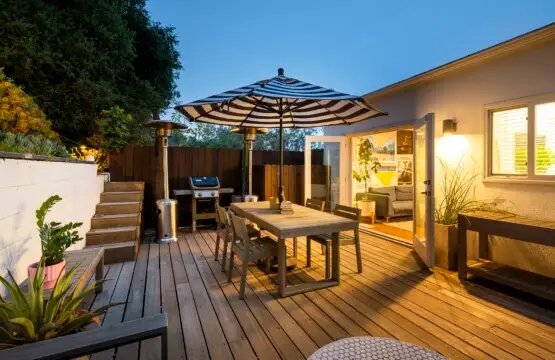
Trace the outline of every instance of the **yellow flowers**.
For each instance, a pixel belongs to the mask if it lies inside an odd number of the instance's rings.
[[[44,113],[34,101],[32,97],[28,95],[19,87],[14,84],[9,78],[5,77],[0,68],[0,131],[15,133],[39,133],[52,140],[59,141],[58,135],[51,129],[51,122],[47,120]]]

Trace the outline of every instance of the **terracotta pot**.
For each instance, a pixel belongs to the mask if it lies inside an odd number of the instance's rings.
[[[458,257],[457,255],[458,241],[458,233],[456,225],[446,225],[435,223],[434,226],[435,254],[435,265],[448,270],[456,270]]]
[[[43,287],[45,290],[53,288],[58,278],[64,274],[65,270],[66,260],[64,260],[59,263],[45,267],[44,272],[44,283]],[[28,267],[28,273],[29,283],[35,277],[38,270],[39,263],[34,263]]]

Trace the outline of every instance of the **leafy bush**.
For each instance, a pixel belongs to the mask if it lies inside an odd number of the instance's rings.
[[[70,155],[64,146],[39,134],[32,135],[20,133],[15,134],[10,132],[4,133],[0,131],[0,151],[21,153],[68,158]]]
[[[0,68],[0,131],[15,133],[31,134],[36,133],[44,135],[47,139],[58,140],[58,136],[51,128],[51,123],[46,118],[44,113],[34,101],[32,97],[28,95],[19,87],[12,83],[14,82],[4,74],[2,68]]]
[[[100,149],[109,153],[112,152],[118,152],[132,140],[132,129],[134,122],[130,114],[126,113],[123,109],[118,106],[114,106],[108,110],[103,111],[100,119],[98,123],[99,127],[99,143]]]
[[[61,262],[64,258],[64,251],[81,239],[75,229],[80,227],[83,223],[69,223],[63,226],[58,222],[45,223],[45,217],[52,207],[63,199],[57,195],[53,195],[46,200],[36,212],[37,226],[39,230],[39,236],[41,241],[42,253],[44,261],[47,266],[53,265]]]
[[[71,286],[71,280],[80,265],[77,265],[58,279],[53,289],[49,300],[45,301],[43,292],[44,272],[44,263],[41,261],[37,274],[29,283],[27,295],[18,286],[10,272],[8,272],[9,280],[0,276],[0,281],[8,291],[9,301],[0,297],[0,350],[39,341],[46,340],[61,336],[67,335],[85,330],[88,325],[93,323],[101,326],[98,317],[104,313],[110,308],[122,304],[118,303],[109,304],[91,312],[79,308],[84,299],[95,291],[102,281],[96,281],[85,288],[77,287],[72,293],[68,293]]]

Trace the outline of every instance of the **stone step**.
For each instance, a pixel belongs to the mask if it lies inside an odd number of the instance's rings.
[[[118,228],[130,226],[141,226],[141,213],[135,212],[136,213],[110,214],[112,215],[97,214],[91,218],[91,229],[99,229]]]
[[[121,192],[105,192],[101,193],[100,198],[100,203],[115,202],[135,202],[143,200],[143,191],[123,191]]]
[[[125,242],[134,241],[138,241],[140,234],[140,226],[126,226],[124,227],[111,228],[103,229],[91,229],[86,235],[86,245],[102,245]]]
[[[144,191],[144,182],[110,182],[104,184],[104,192],[116,192],[137,191]]]
[[[142,201],[136,201],[134,202],[106,202],[100,203],[96,205],[96,214],[110,215],[117,214],[126,214],[140,212],[142,211]]]
[[[134,261],[137,255],[139,247],[137,241],[130,241],[128,242],[123,242],[110,244],[98,245],[87,245],[86,248],[93,248],[104,247],[104,260],[105,264],[109,264],[127,261]]]

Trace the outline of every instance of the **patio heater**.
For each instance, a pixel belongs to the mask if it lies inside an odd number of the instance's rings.
[[[248,152],[247,158],[248,174],[247,178],[248,186],[248,194],[243,194],[243,201],[250,202],[257,201],[258,197],[252,194],[252,157],[253,145],[256,139],[256,134],[267,134],[269,130],[265,128],[243,127],[235,127],[231,129],[231,133],[238,133],[243,134],[244,140],[245,145]]]
[[[171,135],[173,129],[187,129],[186,125],[180,123],[167,120],[152,120],[145,123],[144,126],[154,128],[162,144],[162,163],[164,198],[156,200],[157,228],[157,242],[168,243],[177,241],[177,200],[169,199],[168,160],[168,139]]]

